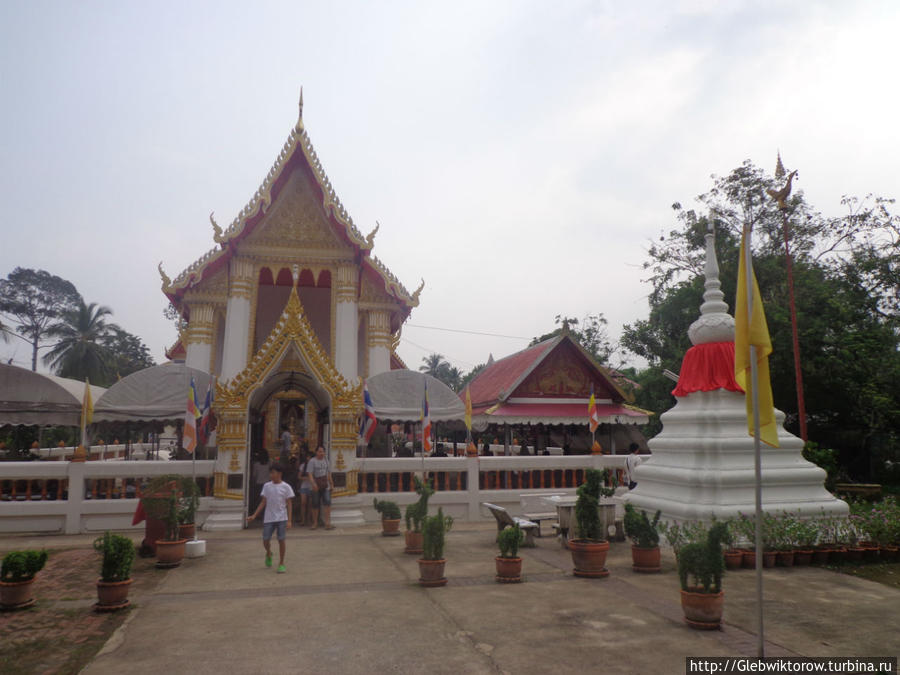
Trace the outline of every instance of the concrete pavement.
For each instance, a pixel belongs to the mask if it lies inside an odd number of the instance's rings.
[[[493,582],[494,526],[459,522],[447,538],[447,588],[420,589],[415,557],[402,554],[403,538],[382,538],[375,526],[328,532],[290,531],[286,575],[264,567],[259,531],[208,535],[208,555],[171,571],[153,594],[134,598],[137,608],[85,671],[91,675],[122,672],[267,673],[315,672],[326,673],[587,673],[684,673],[684,656],[754,654],[753,571],[737,571],[726,575],[725,629],[707,634],[688,629],[681,620],[677,577],[671,552],[663,551],[663,574],[639,575],[631,572],[629,545],[613,543],[609,559],[610,577],[599,581],[572,577],[570,555],[551,538],[539,539],[537,549],[524,549],[526,583],[506,586]],[[900,654],[900,590],[816,567],[766,571],[767,633],[770,654],[891,656]]]

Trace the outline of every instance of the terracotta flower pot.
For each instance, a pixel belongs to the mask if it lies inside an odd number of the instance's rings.
[[[842,546],[838,546],[829,551],[829,562],[832,564],[839,564],[844,563],[847,559],[847,548]]]
[[[0,607],[4,610],[24,609],[34,604],[34,599],[32,595],[32,586],[35,578],[29,580],[18,582],[0,582]]]
[[[179,538],[184,539],[193,539],[195,536],[196,528],[194,523],[188,523],[179,525]]]
[[[847,562],[852,563],[858,563],[862,562],[863,557],[864,549],[859,547],[848,547],[846,550],[846,554],[845,558]]]
[[[807,566],[811,564],[813,555],[813,550],[794,550],[794,566]]]
[[[735,570],[741,568],[743,559],[743,552],[736,550],[729,550],[724,553],[725,562],[727,570]]]
[[[777,562],[778,566],[787,567],[792,567],[794,564],[794,551],[777,551]]]
[[[105,582],[98,579],[97,586],[98,602],[95,606],[95,610],[100,611],[112,611],[124,608],[129,605],[128,594],[132,582],[132,578],[118,582]]]
[[[444,575],[444,571],[446,559],[434,560],[419,559],[418,561],[420,572],[420,577],[419,581],[420,585],[427,587],[436,587],[446,585],[447,581]]]
[[[742,559],[742,567],[746,569],[755,569],[756,564],[756,560],[755,550],[749,550],[745,549],[741,551]]]
[[[180,565],[184,557],[186,540],[180,539],[175,541],[157,540],[156,542],[157,568],[172,568]]]
[[[878,547],[872,546],[868,546],[863,549],[863,562],[868,563],[875,563],[879,562],[880,556],[880,552]]]
[[[820,548],[813,551],[811,561],[812,565],[825,565],[829,562],[833,549],[829,548]]]
[[[401,519],[382,519],[382,535],[387,537],[400,536],[399,528]]]
[[[896,546],[882,546],[880,550],[881,559],[885,562],[897,562],[900,557],[900,547]]]
[[[598,542],[589,540],[574,539],[568,542],[568,547],[571,553],[574,567],[573,574],[576,576],[593,578],[609,576],[609,571],[604,567],[609,547],[609,541]]]
[[[410,554],[421,554],[423,551],[423,536],[421,532],[416,532],[407,530],[404,534],[405,536],[405,553]]]
[[[656,573],[661,571],[661,559],[659,547],[647,548],[643,548],[633,545],[631,547],[633,566],[633,571],[641,573]]]
[[[775,566],[776,560],[777,552],[773,551],[763,551],[763,568],[771,568]]]
[[[724,592],[712,593],[697,592],[695,588],[688,591],[681,590],[681,603],[686,623],[692,628],[704,630],[714,630],[720,628],[723,611],[724,599]]]
[[[495,557],[496,573],[495,580],[502,583],[517,583],[522,581],[522,558],[506,558],[499,556]]]

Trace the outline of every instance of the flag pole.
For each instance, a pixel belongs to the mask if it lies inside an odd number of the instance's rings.
[[[761,450],[761,433],[758,386],[758,368],[755,345],[751,341],[750,348],[751,380],[751,389],[754,431],[755,508],[756,595],[757,611],[757,656],[761,658],[765,656],[763,605],[763,572],[762,513]],[[752,229],[748,224],[744,226],[744,256],[745,282],[747,297],[747,314],[748,326],[752,325],[753,295],[753,281],[751,248],[750,244]]]

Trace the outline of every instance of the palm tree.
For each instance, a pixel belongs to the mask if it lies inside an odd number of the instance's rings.
[[[43,359],[44,363],[51,366],[54,372],[61,376],[81,380],[88,378],[95,383],[99,384],[107,382],[112,355],[104,340],[116,326],[106,322],[105,317],[111,316],[110,308],[93,303],[87,304],[82,299],[73,310],[64,313],[59,321],[49,327],[47,333],[49,337],[59,339]]]
[[[437,353],[433,353],[428,356],[423,358],[423,365],[419,366],[419,371],[439,379],[443,373],[449,366],[449,364],[446,360],[443,355]]]

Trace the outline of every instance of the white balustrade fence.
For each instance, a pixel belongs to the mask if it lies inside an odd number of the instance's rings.
[[[56,461],[0,462],[0,532],[36,532],[72,534],[130,528],[138,502],[139,487],[143,480],[166,474],[192,475],[195,470],[202,495],[196,521],[202,523],[211,505],[212,478],[215,462],[211,460],[199,460],[194,463],[190,461],[104,461],[72,462]]]
[[[414,475],[426,472],[436,490],[429,503],[462,521],[490,520],[492,516],[480,506],[484,501],[502,506],[515,515],[520,514],[520,498],[522,494],[573,494],[583,480],[585,469],[608,469],[616,477],[620,492],[624,492],[624,472],[626,455],[577,455],[573,456],[516,456],[421,458],[360,458],[358,469],[358,487],[362,502],[361,506],[366,521],[376,521],[379,517],[372,504],[372,498],[385,499],[397,502],[401,506],[417,501],[413,480]]]

